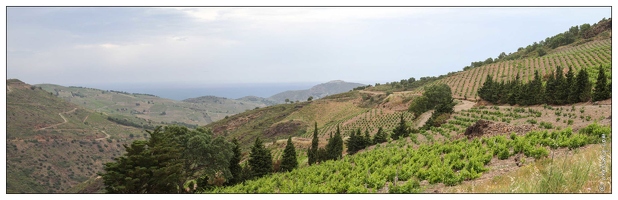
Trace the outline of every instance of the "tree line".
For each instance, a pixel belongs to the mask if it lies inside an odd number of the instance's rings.
[[[561,105],[582,102],[605,100],[611,97],[611,84],[608,84],[607,77],[602,66],[600,65],[596,83],[593,91],[592,84],[589,79],[589,74],[584,68],[580,69],[576,76],[570,66],[566,75],[563,75],[563,69],[558,65],[555,71],[547,75],[547,80],[544,84],[540,74],[535,69],[534,80],[523,84],[518,73],[515,80],[497,82],[488,74],[486,80],[478,90],[479,98],[495,104],[508,104],[513,105],[518,104],[524,106],[529,105],[546,104]]]
[[[540,57],[545,55],[547,50],[554,49],[560,46],[571,44],[582,39],[588,39],[596,36],[602,32],[611,28],[611,19],[606,19],[604,18],[598,22],[592,25],[587,23],[577,26],[570,27],[569,30],[551,37],[548,37],[544,40],[539,41],[525,47],[520,47],[516,52],[507,54],[504,52],[500,53],[498,57],[494,58],[488,58],[483,61],[471,62],[470,65],[463,68],[464,71],[477,67],[501,61],[512,60],[523,58],[536,56]]]

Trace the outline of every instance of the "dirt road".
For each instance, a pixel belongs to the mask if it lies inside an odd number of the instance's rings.
[[[43,128],[36,129],[36,131],[43,130],[47,128],[57,127],[58,126],[64,124],[68,122],[68,120],[62,115],[63,113],[66,114],[74,112],[77,108],[74,108],[73,110],[65,112],[58,113],[64,121],[64,122],[52,125],[45,127],[41,127]]]

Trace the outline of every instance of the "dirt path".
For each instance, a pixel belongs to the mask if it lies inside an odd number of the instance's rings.
[[[414,128],[419,128],[423,126],[432,115],[433,111],[434,110],[429,110],[431,111],[428,111],[422,114],[418,117],[416,127]]]
[[[110,138],[112,136],[110,135],[104,131],[100,131],[103,132],[106,136],[105,137],[96,139],[94,140],[98,141]]]
[[[454,106],[453,110],[455,111],[453,112],[459,112],[459,111],[468,109],[472,108],[475,104],[475,103],[470,101],[464,100],[459,100],[463,103]]]
[[[73,110],[65,112],[58,113],[64,121],[64,122],[52,125],[45,127],[40,128],[35,130],[36,131],[43,130],[47,128],[51,128],[56,127],[60,125],[64,124],[68,122],[68,120],[62,115],[63,113],[66,114],[74,112],[77,108],[74,108]]]
[[[376,95],[385,94],[386,94],[385,92],[373,91],[369,91],[361,90],[358,92],[363,93],[367,93]]]
[[[12,91],[8,85],[7,86],[7,90],[8,90],[7,94],[11,92],[12,92]]]
[[[89,116],[90,115],[87,115],[82,122],[83,123],[85,123]]]

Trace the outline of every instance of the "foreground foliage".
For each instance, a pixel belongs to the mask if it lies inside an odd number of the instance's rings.
[[[286,173],[278,173],[230,187],[220,187],[203,192],[212,193],[375,193],[386,185],[405,180],[405,184],[398,186],[390,185],[394,192],[418,192],[422,188],[415,181],[427,180],[430,184],[443,183],[447,185],[456,185],[465,180],[472,180],[479,177],[488,170],[487,166],[494,156],[500,155],[501,159],[520,154],[536,158],[548,157],[548,148],[559,148],[564,147],[575,148],[588,144],[601,142],[600,137],[603,133],[607,138],[611,138],[611,128],[592,124],[577,133],[573,133],[571,128],[552,132],[546,131],[533,131],[521,137],[513,134],[508,137],[504,136],[496,136],[479,139],[463,139],[442,143],[428,144],[422,144],[416,148],[407,144],[404,140],[393,141],[385,146],[379,145],[372,151],[368,151],[345,157],[341,160],[335,161],[330,160],[316,165]]]
[[[185,127],[169,126],[164,128],[158,127],[153,132],[147,132],[151,135],[147,141],[135,141],[130,146],[124,145],[127,151],[123,156],[115,158],[113,162],[105,163],[104,172],[99,174],[104,180],[105,188],[108,193],[181,193],[191,189],[196,182],[201,186],[206,184],[199,184],[212,177],[210,181],[217,185],[222,185],[224,180],[219,177],[232,177],[229,167],[229,162],[233,154],[231,144],[220,137],[213,138],[212,132],[199,128],[195,130],[190,130]]]

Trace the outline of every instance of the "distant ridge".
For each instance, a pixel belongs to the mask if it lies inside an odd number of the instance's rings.
[[[305,90],[292,90],[279,93],[274,95],[268,98],[280,102],[285,102],[285,99],[289,99],[291,101],[305,101],[311,96],[315,99],[323,98],[325,96],[337,94],[349,91],[357,87],[361,86],[365,86],[365,84],[347,82],[340,80],[335,80],[316,85],[309,89]]]

